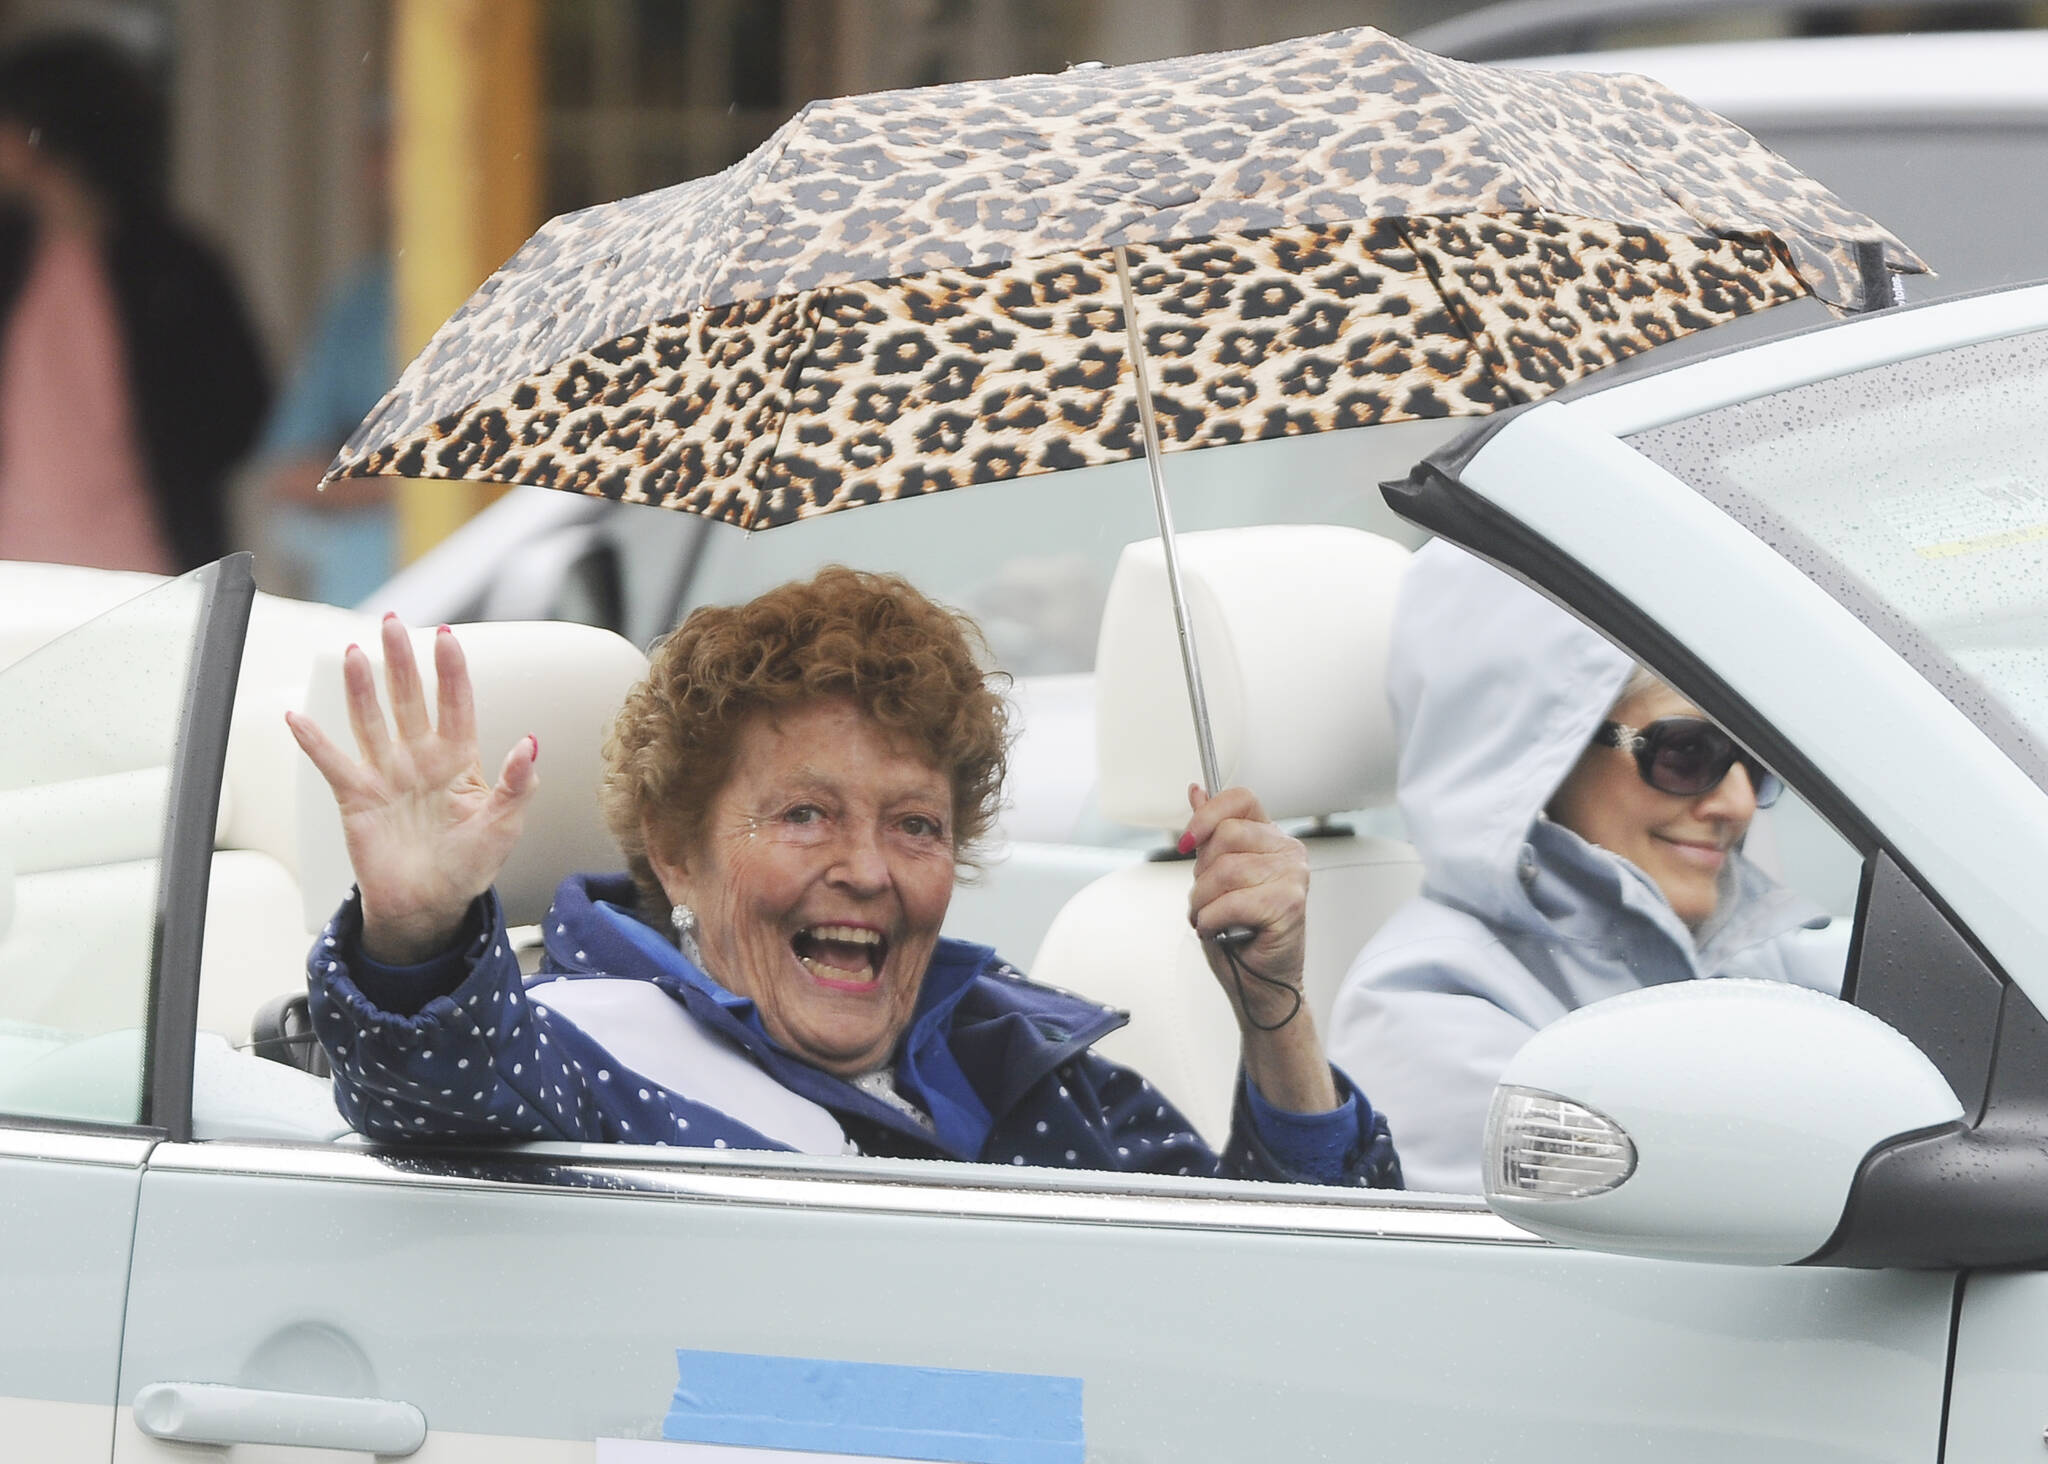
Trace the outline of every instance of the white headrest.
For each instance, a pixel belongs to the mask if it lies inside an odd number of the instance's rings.
[[[546,622],[495,622],[456,627],[474,685],[481,757],[486,777],[495,778],[501,760],[519,738],[531,734],[538,738],[540,786],[527,815],[523,837],[496,884],[510,924],[534,923],[542,917],[560,880],[571,872],[617,870],[624,863],[598,808],[603,745],[626,693],[646,673],[646,657],[612,632],[574,624]],[[321,927],[353,881],[332,796],[311,764],[301,757],[297,778],[299,873],[308,930]],[[341,645],[316,656],[303,708],[335,740],[352,750],[340,673]],[[413,632],[430,707],[435,694],[430,631]],[[361,643],[372,656],[382,686],[381,654],[376,640]]]
[[[1357,529],[1323,525],[1265,525],[1179,535],[1177,545],[1223,783],[1250,787],[1272,818],[1296,818],[1370,807],[1392,801],[1398,751],[1384,689],[1393,600],[1410,551],[1395,542]],[[1098,798],[1106,817],[1142,827],[1178,831],[1188,819],[1186,785],[1200,780],[1200,767],[1160,541],[1152,538],[1124,548],[1103,617],[1096,661]]]
[[[29,874],[156,858],[162,853],[163,827],[169,802],[170,769],[163,767],[147,767],[93,776],[65,779],[25,788],[0,790],[0,828],[6,828],[15,852],[14,873]],[[221,813],[229,812],[228,790],[222,789]]]
[[[337,653],[352,640],[370,646],[377,639],[377,617],[329,606],[258,594],[252,609],[243,654],[224,772],[219,848],[261,851],[295,872],[300,851],[298,801],[293,790],[304,758],[282,719],[284,711],[302,707],[311,662],[324,652]],[[339,729],[348,747],[346,722]]]
[[[257,594],[243,649],[222,789],[217,847],[262,851],[290,868],[297,856],[296,810],[291,788],[302,756],[282,721],[282,712],[300,705],[310,658],[322,648],[375,639],[376,618],[332,607]],[[36,563],[0,562],[0,597],[10,608],[0,625],[0,667],[167,581],[162,576]],[[161,735],[149,726],[104,726],[80,751],[92,764],[77,769],[80,776],[160,766],[170,750]],[[153,853],[162,815],[134,820],[107,803],[97,829],[142,841],[143,853]],[[59,868],[69,856],[59,847],[41,854],[44,868]],[[189,608],[172,616],[183,641],[190,641]],[[86,830],[68,830],[67,843],[77,849],[94,834]],[[104,845],[100,858],[121,857]],[[123,751],[123,736],[135,750]]]

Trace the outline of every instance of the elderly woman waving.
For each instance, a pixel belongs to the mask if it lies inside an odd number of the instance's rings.
[[[896,578],[833,568],[736,608],[700,608],[664,643],[622,711],[607,750],[606,814],[630,872],[565,880],[546,925],[543,974],[524,984],[490,886],[518,836],[540,749],[524,738],[491,783],[480,771],[464,660],[451,633],[436,636],[437,714],[431,720],[407,636],[394,618],[383,629],[393,728],[387,728],[367,657],[352,648],[343,667],[359,762],[299,716],[290,725],[337,798],[358,884],[315,948],[310,966],[313,1015],[349,1122],[376,1138],[543,1138],[881,1155],[1397,1186],[1400,1172],[1384,1122],[1327,1059],[1299,994],[1307,871],[1300,847],[1270,823],[1247,791],[1196,794],[1182,852],[1197,852],[1189,921],[1206,936],[1238,924],[1257,929],[1251,944],[1210,956],[1244,1032],[1232,1136],[1220,1157],[1145,1079],[1089,1051],[1126,1018],[1094,1003],[1031,983],[987,948],[940,936],[955,879],[999,808],[1007,738],[1004,708],[974,657],[975,628]]]

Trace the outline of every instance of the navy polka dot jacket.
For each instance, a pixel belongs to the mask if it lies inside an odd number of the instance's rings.
[[[1305,1116],[1274,1108],[1240,1078],[1229,1143],[1219,1157],[1164,1096],[1137,1074],[1091,1053],[1090,1045],[1129,1020],[1124,1013],[1030,982],[986,947],[942,939],[895,1057],[895,1090],[931,1117],[933,1127],[781,1050],[763,1030],[752,1003],[717,986],[631,911],[631,880],[622,876],[575,876],[561,886],[546,924],[542,979],[596,975],[647,979],[744,1052],[785,1088],[828,1109],[864,1154],[1398,1188],[1401,1174],[1386,1123],[1339,1071],[1340,1108]],[[357,1131],[379,1139],[543,1139],[762,1149],[786,1147],[714,1108],[670,1092],[626,1069],[574,1023],[529,998],[494,894],[479,899],[457,948],[422,965],[394,969],[371,961],[360,950],[360,912],[351,894],[314,947],[309,967],[313,1023],[331,1061],[339,1110]]]

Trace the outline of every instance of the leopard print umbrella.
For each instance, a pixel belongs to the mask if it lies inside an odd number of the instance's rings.
[[[1238,52],[815,102],[725,173],[558,218],[543,227],[437,334],[337,456],[328,478],[382,475],[534,484],[681,509],[757,529],[864,503],[1139,456],[1144,451],[1112,251],[1126,247],[1164,452],[1380,422],[1480,414],[1541,397],[1580,376],[1669,339],[1809,293],[1842,310],[1887,302],[1888,274],[1926,268],[1892,236],[1730,124],[1643,77],[1521,71],[1454,62],[1363,28]]]

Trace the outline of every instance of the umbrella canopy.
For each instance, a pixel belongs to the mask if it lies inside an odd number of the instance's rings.
[[[1889,273],[1925,269],[1895,238],[1727,122],[1645,78],[1511,70],[1449,61],[1364,28],[1238,52],[814,102],[746,159],[721,174],[558,218],[543,228],[442,328],[339,454],[328,476],[442,477],[540,485],[683,509],[756,529],[871,502],[1145,454],[1115,252],[1124,250],[1163,452],[1378,422],[1480,414],[1538,398],[1584,374],[1675,337],[1809,293],[1840,310],[1890,303]]]

